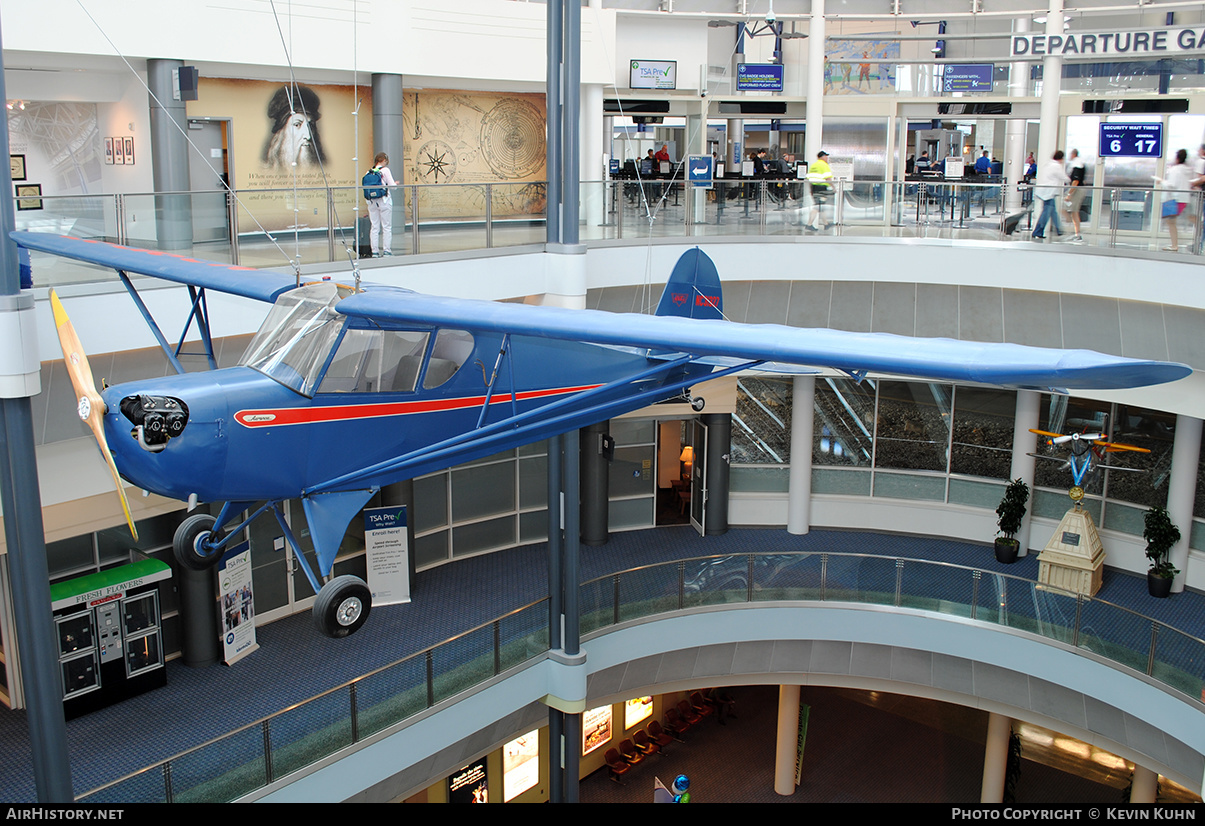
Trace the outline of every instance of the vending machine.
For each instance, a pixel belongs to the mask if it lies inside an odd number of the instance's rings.
[[[158,587],[157,582],[171,578],[170,566],[157,560],[145,558],[137,562],[56,584],[51,587],[52,608],[56,629],[63,701],[68,720],[166,684]]]

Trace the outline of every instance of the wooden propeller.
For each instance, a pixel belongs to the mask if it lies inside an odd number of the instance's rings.
[[[66,365],[78,402],[77,410],[80,417],[90,428],[113,477],[126,519],[134,539],[139,539],[121,478],[108,446],[103,427],[103,417],[107,407],[95,386],[92,372],[86,355],[71,322],[54,290],[50,290],[50,298],[57,330]]]

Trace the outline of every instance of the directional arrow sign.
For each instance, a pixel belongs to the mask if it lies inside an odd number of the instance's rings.
[[[687,161],[687,180],[692,187],[710,189],[713,185],[714,172],[713,167],[713,158],[709,155],[689,155]]]

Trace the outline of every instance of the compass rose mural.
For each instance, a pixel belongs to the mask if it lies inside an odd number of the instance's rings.
[[[542,214],[545,207],[545,104],[543,95],[425,90],[405,93],[403,107],[405,181],[420,185],[418,191],[420,214],[425,218],[484,217],[486,184],[493,184],[490,191],[492,216],[501,217]],[[406,191],[408,208],[412,191]]]

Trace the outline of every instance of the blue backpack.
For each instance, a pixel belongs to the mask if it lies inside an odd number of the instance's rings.
[[[387,189],[383,184],[383,179],[379,168],[374,167],[365,174],[362,179],[362,184],[364,188],[364,196],[366,200],[375,200],[383,198],[387,195]]]

